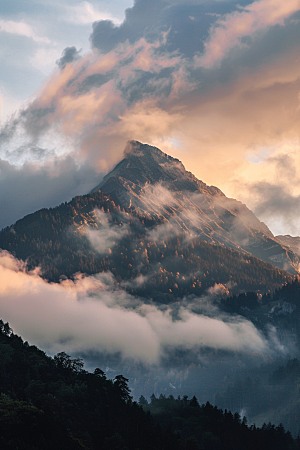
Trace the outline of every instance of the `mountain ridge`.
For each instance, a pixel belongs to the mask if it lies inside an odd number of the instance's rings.
[[[125,157],[103,181],[102,190],[77,197],[54,208],[40,210],[23,218],[0,232],[0,248],[27,262],[28,271],[40,266],[42,276],[50,281],[58,282],[62,277],[72,277],[78,272],[92,275],[101,272],[111,272],[118,286],[131,294],[163,303],[168,303],[190,295],[202,296],[211,286],[220,285],[222,292],[237,293],[250,290],[266,292],[293,280],[293,275],[271,264],[275,244],[283,256],[294,255],[261,231],[265,227],[245,205],[233,199],[229,199],[215,187],[211,188],[186,171],[181,163],[175,160],[157,149],[151,147],[135,141],[134,152],[126,151]],[[271,248],[270,254],[265,248],[265,260],[256,256],[254,242],[258,254],[263,246]],[[148,153],[149,159],[144,160],[140,153],[141,147]],[[108,192],[108,183],[114,188],[114,192]],[[249,227],[249,223],[256,225],[258,229]],[[159,160],[160,172],[155,171]],[[146,167],[145,171],[140,170],[141,166]],[[134,163],[136,170],[131,170]],[[189,189],[181,189],[183,185]]]
[[[124,151],[124,158],[115,167],[91,192],[95,192],[99,189],[110,195],[113,200],[122,207],[134,208],[139,214],[171,223],[174,229],[200,235],[204,241],[209,243],[228,246],[237,250],[249,253],[281,269],[288,270],[294,274],[299,273],[300,263],[299,255],[294,253],[290,248],[274,237],[267,225],[260,221],[246,205],[234,199],[227,198],[219,188],[207,185],[185,169],[184,165],[177,159],[170,156],[155,147],[135,141],[128,141]]]

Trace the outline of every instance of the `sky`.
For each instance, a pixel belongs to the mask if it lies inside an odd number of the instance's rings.
[[[277,234],[300,235],[300,160],[299,143],[300,71],[299,43],[300,29],[300,0],[206,0],[107,0],[101,1],[11,0],[0,5],[0,228],[10,225],[25,215],[45,207],[52,207],[93,189],[122,157],[127,140],[137,140],[152,145],[181,160],[186,168],[207,184],[217,186],[228,196],[244,202]],[[238,316],[229,317],[209,302],[216,295],[226,294],[224,285],[215,285],[202,299],[183,299],[177,305],[178,320],[172,320],[172,308],[160,308],[132,297],[118,287],[111,273],[101,273],[89,278],[83,276],[53,284],[43,280],[38,269],[28,273],[26,265],[6,252],[0,252],[0,315],[24,338],[53,354],[62,350],[77,354],[100,352],[120,355],[125,359],[155,366],[171,357],[172,349],[180,349],[200,362],[203,348],[210,348],[217,352],[228,352],[271,357],[275,354],[286,355],[287,349],[280,344],[274,328],[263,334],[250,322]],[[89,238],[97,251],[102,252],[102,241],[90,232]]]
[[[43,207],[54,206],[77,195],[88,193],[121,158],[127,141],[133,139],[156,146],[182,161],[186,168],[207,184],[217,186],[228,196],[245,202],[270,228],[274,234],[300,235],[300,160],[299,145],[300,67],[299,62],[300,0],[216,1],[188,0],[122,0],[102,1],[12,0],[0,4],[0,204],[1,212],[0,227],[9,225],[25,215]]]

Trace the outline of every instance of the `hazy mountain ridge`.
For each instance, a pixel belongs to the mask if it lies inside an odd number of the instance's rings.
[[[282,235],[278,235],[277,237],[276,235],[276,240],[282,245],[289,249],[294,253],[300,256],[300,237],[298,236]]]

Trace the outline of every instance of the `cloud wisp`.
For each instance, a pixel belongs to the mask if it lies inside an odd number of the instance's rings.
[[[14,330],[26,339],[52,353],[63,350],[76,354],[92,352],[119,354],[125,359],[134,359],[144,364],[160,364],[161,358],[165,358],[169,350],[179,348],[185,351],[192,351],[200,357],[202,349],[209,348],[247,354],[270,354],[285,351],[274,344],[274,340],[269,340],[258,331],[252,323],[238,316],[234,317],[222,313],[215,307],[206,306],[206,312],[195,314],[188,305],[177,306],[177,320],[172,319],[172,307],[162,310],[152,304],[146,304],[119,289],[111,274],[102,273],[92,277],[79,277],[73,281],[65,280],[58,284],[49,284],[40,277],[38,271],[27,273],[25,265],[6,252],[1,252],[0,257],[0,306],[3,319],[9,321]],[[189,304],[204,303],[209,304],[209,296],[214,293],[208,293],[206,299],[195,299]]]
[[[33,39],[35,42],[49,44],[52,42],[46,37],[39,37],[34,31],[30,25],[25,22],[18,22],[7,20],[2,20],[1,18],[0,23],[0,32],[3,32],[17,35]]]
[[[264,32],[269,28],[276,25],[284,25],[284,20],[300,9],[300,4],[299,0],[289,0],[283,3],[281,0],[260,0],[249,4],[244,7],[240,7],[241,11],[237,11],[228,14],[217,20],[210,31],[210,35],[205,45],[205,51],[203,55],[196,58],[197,64],[209,68],[221,62],[227,53],[233,48],[247,46],[247,37],[251,38],[255,38],[257,34]]]
[[[68,6],[70,5],[65,6],[66,11],[65,20],[81,25],[91,24],[94,22],[102,20],[105,21],[109,20],[116,24],[120,24],[120,20],[114,17],[109,13],[101,11],[91,3],[87,1],[84,1],[74,6]]]
[[[129,234],[129,228],[127,224],[117,225],[109,222],[108,214],[103,211],[99,210],[95,210],[94,213],[96,219],[97,229],[88,227],[87,226],[85,232],[90,244],[98,253],[102,254],[106,254],[121,240]]]

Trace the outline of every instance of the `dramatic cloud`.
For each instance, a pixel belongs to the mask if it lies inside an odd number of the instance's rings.
[[[270,27],[278,24],[284,26],[284,20],[300,9],[300,4],[299,0],[289,0],[283,3],[281,0],[260,0],[252,3],[243,8],[241,12],[236,11],[223,17],[216,22],[210,32],[210,36],[208,40],[205,44],[205,52],[203,56],[199,58],[198,63],[206,67],[210,67],[221,60],[232,47],[247,45],[246,37],[252,37]]]
[[[63,69],[64,69],[67,64],[70,63],[71,63],[79,59],[80,55],[79,56],[80,51],[77,50],[76,47],[72,46],[73,47],[68,47],[64,49],[62,56],[57,62],[58,66]]]
[[[252,188],[255,192],[259,200],[256,209],[255,207],[255,212],[266,220],[272,220],[272,217],[276,217],[276,220],[279,221],[279,226],[275,224],[273,225],[278,234],[281,228],[282,229],[290,230],[293,235],[299,233],[300,221],[299,217],[300,215],[300,195],[295,196],[284,186],[262,182],[252,186]]]
[[[100,172],[107,171],[120,160],[127,140],[134,139],[154,145],[182,160],[187,168],[206,183],[218,186],[227,194],[247,202],[249,197],[244,178],[253,184],[261,183],[276,184],[276,178],[269,169],[273,163],[269,158],[263,171],[257,171],[258,165],[254,160],[265,152],[271,157],[277,157],[283,147],[292,142],[293,151],[297,152],[299,147],[299,111],[300,71],[298,64],[299,0],[290,0],[284,3],[274,0],[262,0],[238,5],[233,2],[199,3],[136,0],[133,6],[126,10],[125,19],[120,25],[107,18],[94,23],[90,39],[93,49],[79,56],[75,46],[68,46],[58,62],[59,66],[30,103],[3,128],[0,138],[0,151],[11,164],[15,164],[14,157],[19,152],[21,161],[28,154],[21,149],[20,136],[27,135],[27,148],[41,148],[46,151],[41,158],[45,162],[53,153],[60,156],[69,152],[79,165],[83,160]],[[55,149],[50,143],[52,135],[61,136],[61,142],[68,141],[68,147]],[[77,6],[91,18],[97,9],[90,3],[84,2]],[[288,181],[281,182],[281,187],[287,191]],[[257,193],[249,206],[254,207],[258,197]],[[299,194],[295,187],[292,194],[296,199]],[[299,187],[299,176],[293,183]],[[265,195],[272,195],[267,189]]]
[[[249,171],[242,175],[244,179],[239,178],[236,183],[245,197],[248,204],[261,219],[269,223],[273,230],[274,234],[290,234],[295,235],[299,234],[300,224],[299,216],[300,182],[300,158],[299,153],[295,144],[292,143],[284,148],[275,149],[271,152],[265,152],[253,158],[252,163],[255,168],[257,175],[257,179],[262,181],[248,182]]]
[[[47,207],[54,207],[65,201],[69,201],[74,196],[89,192],[94,186],[98,184],[101,178],[101,174],[95,172],[90,166],[86,165],[78,166],[69,155],[68,157],[59,159],[54,159],[46,164],[26,163],[20,168],[8,163],[9,162],[0,159],[0,191],[6,194],[0,196],[0,208],[2,212],[0,220],[0,229],[13,223],[27,214],[32,213],[39,209]]]
[[[92,45],[97,48],[102,52],[108,52],[112,50],[120,44],[126,42],[127,40],[131,43],[134,43],[144,36],[154,25],[164,8],[168,6],[168,3],[162,0],[154,0],[150,2],[146,0],[139,0],[135,2],[134,7],[127,9],[125,13],[126,15],[124,22],[120,26],[116,26],[112,21],[104,20],[97,22],[93,24],[93,32],[91,36]]]
[[[15,259],[8,253],[2,252],[0,256],[0,308],[3,319],[9,321],[14,330],[26,339],[52,353],[62,350],[78,354],[91,352],[98,353],[120,353],[124,359],[135,359],[148,364],[159,364],[168,351],[177,349],[193,351],[201,355],[201,349],[209,348],[234,352],[264,354],[283,351],[275,340],[267,340],[251,323],[240,317],[230,317],[220,313],[216,307],[209,308],[209,298],[190,301],[188,306],[177,306],[177,319],[172,319],[172,307],[162,310],[151,304],[146,304],[118,289],[111,274],[100,274],[93,277],[79,277],[74,281],[66,280],[58,284],[49,284],[40,277],[38,271],[26,273],[24,264]],[[198,303],[198,314],[192,312],[190,308]],[[217,292],[211,292],[207,295],[215,296]],[[219,292],[221,287],[213,289]]]

